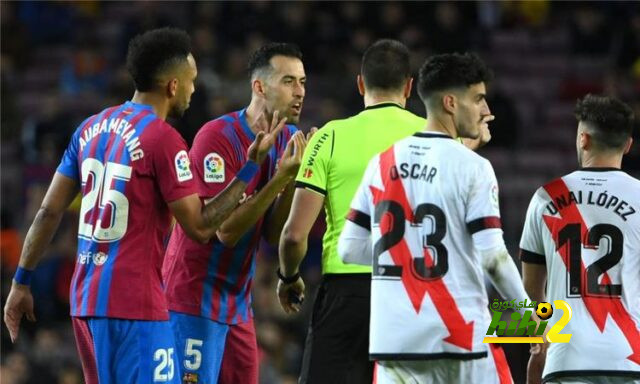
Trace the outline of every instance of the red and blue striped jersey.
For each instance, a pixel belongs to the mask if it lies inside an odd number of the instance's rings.
[[[71,316],[103,317],[144,320],[168,320],[167,304],[162,286],[161,270],[165,239],[169,234],[171,218],[167,203],[197,193],[188,158],[186,142],[175,129],[153,113],[151,106],[128,102],[107,109],[86,119],[74,133],[57,171],[81,184],[82,200],[79,219],[77,259],[70,289]]]
[[[256,260],[256,253],[262,232],[262,217],[239,241],[234,248],[225,247],[218,239],[213,239],[207,244],[201,244],[188,238],[181,226],[176,225],[169,241],[163,267],[163,276],[170,310],[211,319],[222,323],[235,324],[248,321],[252,317],[251,302],[251,290]],[[245,109],[222,116],[207,123],[201,128],[195,137],[190,156],[200,197],[205,200],[215,196],[224,189],[247,160],[247,150],[255,137],[246,120]],[[259,191],[275,173],[277,162],[283,153],[290,138],[298,129],[288,124],[280,133],[273,147],[262,164],[259,172],[250,182],[245,192],[248,197]]]

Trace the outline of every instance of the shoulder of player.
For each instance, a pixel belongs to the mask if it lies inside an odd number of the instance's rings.
[[[154,143],[159,142],[163,140],[184,140],[181,134],[171,125],[167,122],[159,118],[156,118],[149,122],[149,123],[143,134],[145,137],[153,139],[149,142]],[[147,140],[141,139],[143,143]]]
[[[194,138],[194,144],[199,141],[206,137],[208,140],[211,136],[222,137],[220,136],[227,137],[230,128],[233,128],[233,117],[228,114],[209,121],[202,125],[203,126],[199,129]]]

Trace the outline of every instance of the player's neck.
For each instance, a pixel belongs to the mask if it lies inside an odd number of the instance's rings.
[[[430,118],[428,116],[426,125],[423,131],[430,132],[436,132],[445,134],[455,139],[458,135],[456,129],[452,126],[450,127],[442,117],[436,114],[432,114]]]
[[[621,155],[612,154],[610,155],[594,154],[584,153],[581,166],[583,168],[614,168],[621,169],[622,157]]]
[[[248,107],[246,108],[245,115],[247,122],[254,121],[255,119],[262,111],[261,109],[263,104],[262,102],[258,102],[255,98],[252,98],[250,103]],[[252,124],[248,124],[253,133],[255,134],[259,133],[252,128]],[[268,117],[269,123],[271,122],[269,118]]]
[[[406,98],[401,94],[381,94],[373,92],[365,92],[364,98],[364,102],[365,108],[373,106],[378,104],[389,103],[395,103],[404,108],[406,104]]]
[[[148,105],[152,107],[154,114],[163,120],[166,120],[168,113],[169,108],[166,99],[162,97],[155,93],[149,92],[143,92],[135,91],[134,95],[131,100],[134,103]]]

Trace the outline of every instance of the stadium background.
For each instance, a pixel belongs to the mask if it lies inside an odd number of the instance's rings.
[[[501,187],[501,206],[506,240],[512,255],[517,255],[517,246],[528,201],[537,186],[576,167],[574,106],[576,98],[593,91],[616,95],[633,105],[638,117],[640,110],[640,3],[561,3],[542,1],[511,1],[450,3],[280,2],[209,3],[139,2],[1,2],[1,216],[2,306],[19,257],[21,244],[70,136],[83,117],[130,98],[134,89],[123,65],[128,40],[140,31],[167,25],[179,26],[191,33],[199,74],[190,108],[183,119],[175,123],[189,143],[200,126],[210,118],[247,106],[251,92],[245,70],[248,54],[267,41],[297,42],[303,52],[308,81],[300,128],[304,130],[327,121],[357,113],[363,106],[355,85],[363,50],[378,37],[398,38],[411,48],[414,74],[426,57],[433,53],[475,50],[493,67],[497,78],[490,87],[489,106],[497,118],[491,125],[493,140],[481,153],[492,161]],[[72,209],[65,217],[45,260],[36,272],[33,285],[38,325],[25,324],[19,342],[13,346],[2,323],[0,381],[7,384],[36,383],[80,384],[82,380],[68,315],[68,287],[74,260],[78,213]],[[253,293],[261,366],[261,383],[295,383],[315,284],[319,278],[320,243],[324,225],[320,219],[313,231],[304,271],[309,299],[300,315],[287,317],[278,305],[275,295],[275,250],[262,246]],[[527,358],[527,346],[507,345],[507,353],[516,382],[522,382]],[[640,176],[640,142],[636,127],[636,144],[622,167],[636,177]],[[425,113],[415,91],[407,107],[420,115]]]

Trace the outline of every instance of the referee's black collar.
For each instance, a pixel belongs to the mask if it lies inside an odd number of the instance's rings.
[[[406,109],[404,108],[398,104],[393,102],[384,102],[377,104],[368,106],[364,108],[364,110],[368,110],[381,108],[390,107],[396,107],[402,109]]]
[[[425,138],[436,138],[453,139],[452,137],[446,134],[442,133],[428,132],[423,131],[419,132],[415,132],[413,136]]]
[[[622,169],[613,167],[583,167],[579,169],[580,171],[599,172],[618,171],[622,171]]]

